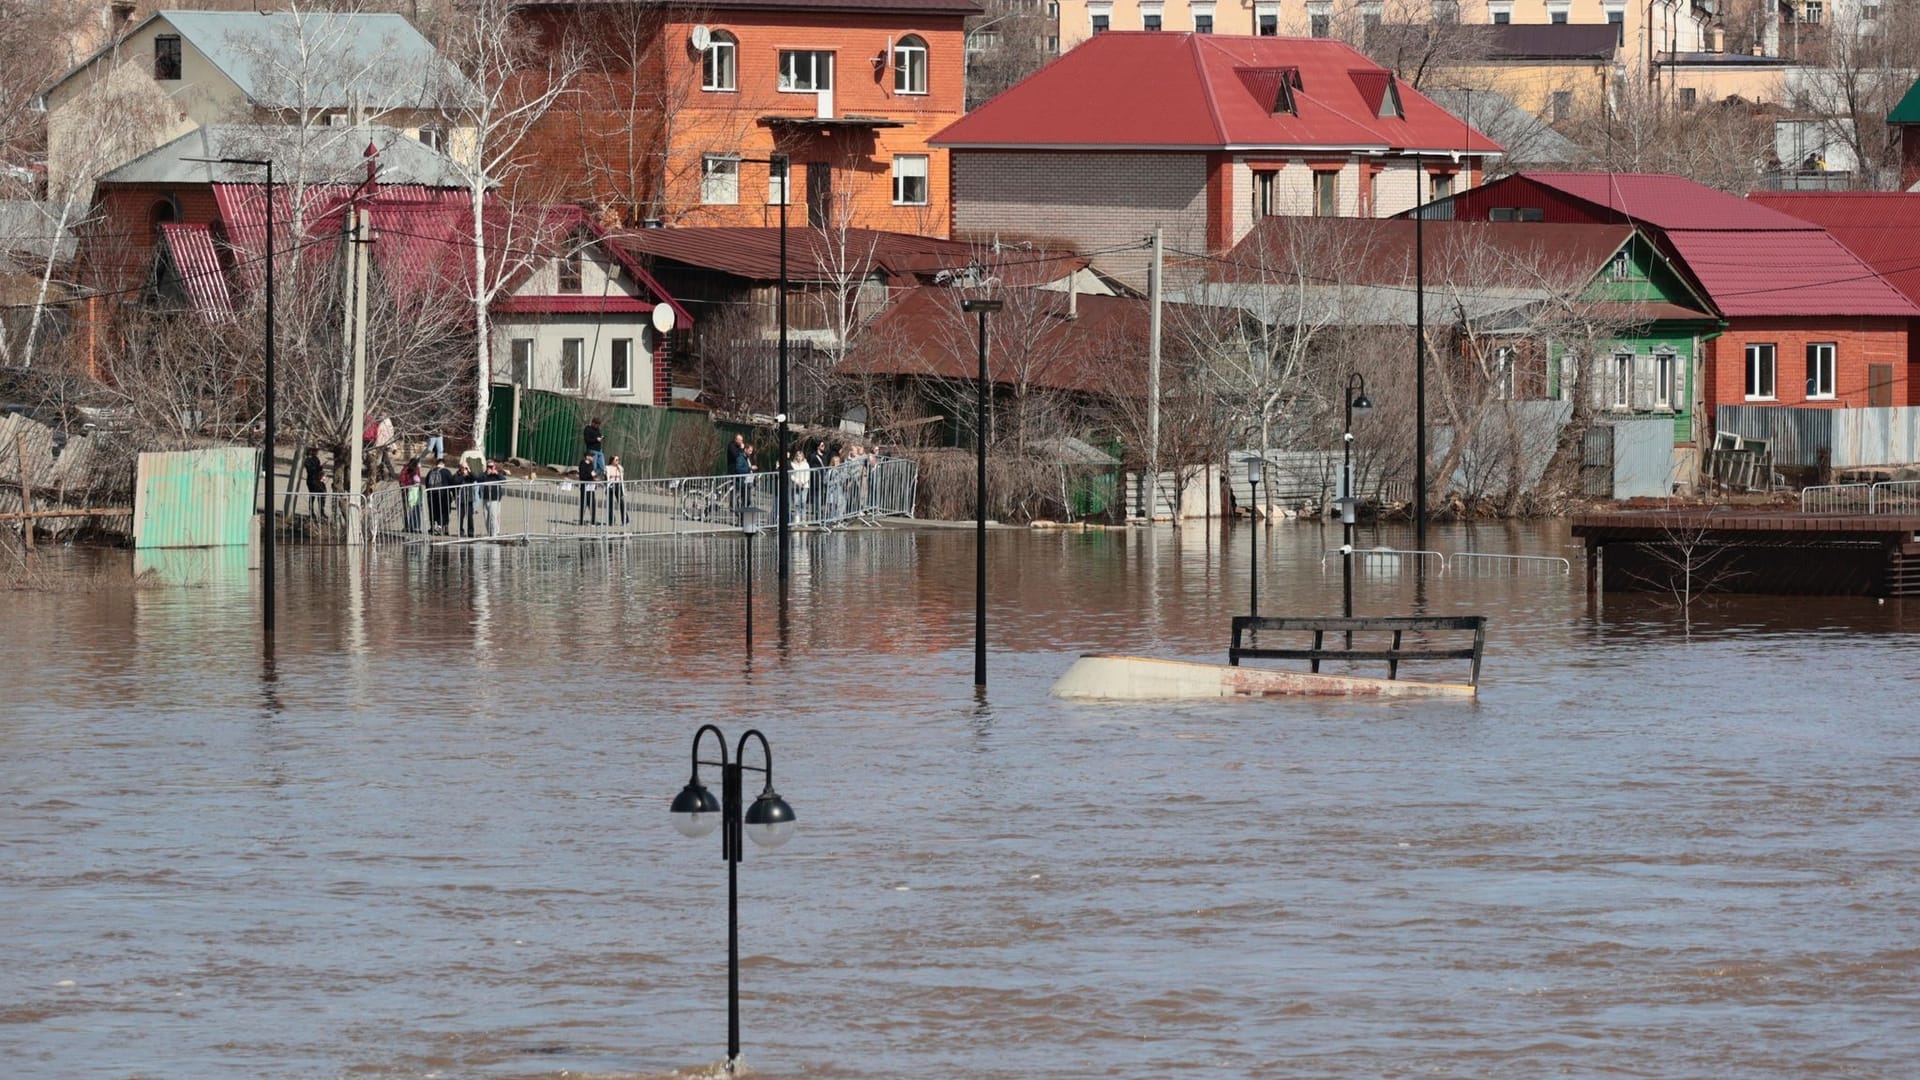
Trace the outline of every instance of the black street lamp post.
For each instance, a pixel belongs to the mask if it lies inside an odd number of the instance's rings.
[[[988,361],[988,314],[1002,310],[1004,303],[1001,299],[978,298],[962,300],[962,311],[978,314],[978,376],[976,414],[976,542],[975,691],[984,691],[986,684],[986,576],[987,430],[989,384]]]
[[[1365,416],[1371,411],[1372,404],[1365,393],[1365,382],[1362,374],[1354,371],[1348,379],[1345,396],[1345,428],[1343,438],[1343,493],[1342,506],[1343,536],[1342,556],[1343,562],[1343,617],[1353,617],[1352,564],[1354,545],[1354,526],[1356,521],[1358,500],[1355,489],[1352,461],[1353,434],[1352,426],[1355,413]]]
[[[1249,508],[1250,535],[1249,564],[1250,615],[1258,617],[1258,575],[1257,544],[1260,522],[1258,488],[1263,478],[1265,463],[1262,457],[1248,457],[1246,461],[1247,473],[1251,491],[1251,500]]]
[[[761,529],[760,519],[766,513],[759,507],[747,506],[742,508],[740,515],[740,525],[745,555],[745,614],[744,639],[747,656],[751,657],[753,646],[753,586],[754,582],[753,563],[754,541]]]
[[[766,848],[776,848],[790,839],[795,826],[795,812],[773,789],[771,751],[763,734],[750,729],[739,740],[732,760],[728,759],[726,736],[712,723],[700,727],[693,738],[691,779],[673,801],[671,811],[675,828],[686,837],[699,838],[721,828],[723,857],[728,863],[729,916],[728,1033],[727,1071],[736,1071],[740,1054],[737,867],[742,858],[742,834]],[[762,791],[750,807],[742,808],[744,772],[760,772],[766,780]],[[704,764],[721,769],[723,795],[718,799],[700,782],[699,769]],[[746,766],[743,759],[749,740],[757,740],[762,748],[764,767]],[[701,741],[710,731],[719,748],[719,761],[699,759]]]
[[[271,653],[275,622],[275,540],[274,475],[276,431],[275,391],[274,182],[272,159],[217,158],[189,158],[185,160],[203,163],[264,167],[266,191],[265,228],[265,330],[263,376],[264,420],[263,446],[264,508],[261,525],[263,602],[262,626],[264,648]]]
[[[783,584],[789,577],[791,512],[789,474],[790,459],[789,440],[789,355],[788,298],[790,286],[788,268],[788,210],[791,182],[790,155],[772,154],[765,158],[737,158],[736,163],[766,164],[771,173],[777,168],[780,179],[780,200],[778,204],[778,380],[776,421],[778,428],[778,467],[780,478],[777,495],[778,577]]]

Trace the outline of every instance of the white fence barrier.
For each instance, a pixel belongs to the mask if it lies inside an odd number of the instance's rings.
[[[1920,514],[1920,481],[1884,481],[1880,482],[1814,486],[1803,489],[1800,494],[1800,509],[1802,513],[1819,514]]]
[[[1571,562],[1563,557],[1463,552],[1447,555],[1437,551],[1378,548],[1356,548],[1353,552],[1357,569],[1397,577],[1409,562],[1427,566],[1437,562],[1439,574],[1455,573],[1476,575],[1540,573],[1571,574]],[[1324,549],[1320,564],[1323,573],[1328,568],[1330,560],[1337,560],[1341,553],[1339,548]]]

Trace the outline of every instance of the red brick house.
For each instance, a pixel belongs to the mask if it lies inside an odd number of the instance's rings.
[[[1706,342],[1704,405],[1709,416],[1718,405],[1754,404],[1835,407],[1920,403],[1920,383],[1908,354],[1911,328],[1920,308],[1825,228],[1797,217],[1671,175],[1524,172],[1460,194],[1428,209],[1430,219],[1559,223],[1637,223],[1686,271],[1727,322],[1724,331]]]
[[[580,41],[592,60],[577,89],[545,116],[531,138],[541,180],[556,187],[549,195],[600,207],[627,223],[740,227],[774,225],[785,187],[791,226],[843,225],[945,236],[949,217],[945,151],[929,148],[929,137],[964,113],[964,20],[981,9],[971,0],[715,0],[681,9],[609,0],[570,0],[526,5],[551,47]],[[763,161],[776,152],[789,155],[793,173],[784,186]]]
[[[1192,252],[1224,253],[1268,215],[1386,217],[1471,183],[1498,145],[1342,41],[1113,31],[1099,34],[936,135],[932,143],[952,152],[954,236],[1025,240],[1088,253],[1136,245],[1158,225],[1172,248]],[[1144,251],[1102,255],[1099,268],[1137,281],[1145,271]]]

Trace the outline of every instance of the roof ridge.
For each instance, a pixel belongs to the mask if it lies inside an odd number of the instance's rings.
[[[1218,100],[1207,72],[1206,59],[1199,51],[1203,46],[1202,39],[1213,37],[1192,32],[1189,36],[1189,47],[1193,54],[1193,59],[1204,102],[1218,142],[1224,144],[1229,141],[1224,119],[1221,114]],[[1231,54],[1226,54],[1224,49],[1218,49],[1224,54],[1231,60]]]

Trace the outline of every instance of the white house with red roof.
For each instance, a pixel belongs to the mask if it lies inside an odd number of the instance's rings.
[[[1500,146],[1343,42],[1332,40],[1118,32],[1098,35],[935,135],[932,144],[950,149],[953,236],[1032,242],[1089,253],[1137,245],[1158,226],[1172,250],[1194,253],[1224,253],[1267,215],[1386,217],[1469,185]],[[1146,253],[1138,250],[1100,255],[1096,266],[1136,282],[1144,273]]]

